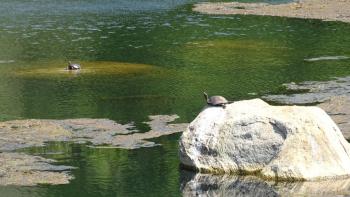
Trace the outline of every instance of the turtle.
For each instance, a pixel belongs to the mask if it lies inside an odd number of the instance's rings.
[[[69,61],[68,63],[67,70],[77,70],[81,69],[81,66],[78,64],[72,63]]]
[[[232,103],[232,101],[228,101],[227,99],[222,96],[214,96],[208,97],[208,94],[205,92],[203,92],[205,98],[208,105],[213,106],[220,106],[224,108],[227,106],[225,105]]]

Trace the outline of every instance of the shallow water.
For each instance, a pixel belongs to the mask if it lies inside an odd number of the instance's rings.
[[[280,84],[314,80],[327,80],[333,77],[342,77],[350,74],[349,59],[309,62],[304,60],[317,57],[350,56],[350,35],[345,33],[350,31],[350,25],[344,23],[256,16],[209,16],[191,12],[191,0],[162,1],[154,0],[127,0],[115,1],[111,0],[65,1],[33,0],[25,1],[2,0],[0,6],[0,120],[37,118],[42,119],[94,118],[107,118],[122,123],[134,122],[139,130],[145,131],[149,128],[143,122],[148,120],[148,116],[154,114],[177,114],[181,117],[179,122],[190,122],[205,104],[201,92],[206,91],[210,94],[220,94],[231,100],[254,98],[269,94],[280,94],[286,91]],[[177,142],[179,134],[156,139],[162,146],[132,150],[106,149],[91,149],[84,145],[57,143],[44,148],[34,148],[26,151],[57,159],[61,164],[79,167],[71,173],[76,177],[69,185],[28,187],[0,187],[1,192],[10,196],[114,196],[181,196],[179,163],[177,152]],[[83,64],[82,72],[65,72],[64,68],[69,60]],[[264,1],[278,3],[283,1]],[[45,152],[58,154],[44,154]]]

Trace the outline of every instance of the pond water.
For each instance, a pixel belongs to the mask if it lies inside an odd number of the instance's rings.
[[[332,77],[350,76],[350,58],[335,58],[322,61],[304,61],[313,58],[339,56],[350,56],[350,35],[344,32],[350,32],[350,25],[345,23],[257,16],[210,16],[192,12],[191,7],[197,0],[92,0],[82,1],[64,0],[60,1],[40,0],[2,0],[0,4],[0,120],[23,119],[35,118],[42,119],[107,118],[122,123],[134,122],[139,130],[148,130],[144,123],[149,115],[162,114],[177,114],[181,117],[178,122],[190,122],[204,106],[203,91],[213,94],[220,94],[231,100],[246,99],[285,92],[280,84],[310,80],[328,80]],[[179,134],[156,139],[162,146],[132,150],[110,149],[92,149],[82,145],[63,143],[53,143],[44,148],[32,148],[24,151],[59,160],[60,164],[76,166],[72,173],[76,177],[69,185],[28,187],[0,187],[0,192],[9,196],[181,196],[179,162],[177,152]],[[83,68],[82,72],[71,72],[63,71],[68,61],[81,63]],[[285,1],[267,1],[263,2],[280,3]]]

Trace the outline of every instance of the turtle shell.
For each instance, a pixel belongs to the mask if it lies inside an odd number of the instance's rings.
[[[228,103],[227,99],[223,98],[225,97],[219,96],[211,96],[208,100],[208,104],[213,105],[221,105],[226,104]]]
[[[69,70],[76,70],[80,69],[80,65],[78,64],[70,64],[68,67]]]

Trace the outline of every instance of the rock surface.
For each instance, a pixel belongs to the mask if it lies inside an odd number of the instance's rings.
[[[328,115],[330,115],[333,120],[338,126],[346,139],[350,139],[350,107],[349,109],[350,103],[350,97],[346,96],[334,96],[325,102],[318,105],[321,108],[326,111]]]
[[[225,109],[220,107],[208,107],[202,111],[183,134],[180,140],[180,159],[182,165],[204,171],[219,173],[256,174],[267,179],[288,180],[312,180],[350,176],[350,147],[337,126],[323,110],[317,107],[283,106],[271,106],[259,99],[241,101],[228,105]]]
[[[194,6],[193,10],[199,12],[209,14],[231,14],[254,15],[261,15],[278,16],[285,17],[302,18],[319,19],[327,21],[340,21],[350,23],[350,16],[348,11],[350,8],[349,0],[300,0],[298,1],[289,3],[281,4],[253,3],[228,2],[224,3],[211,2],[209,3],[199,3]]]

